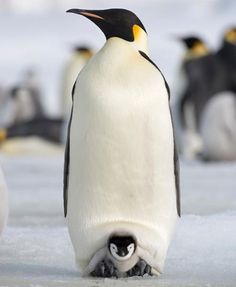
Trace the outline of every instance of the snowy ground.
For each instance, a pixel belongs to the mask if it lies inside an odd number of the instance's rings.
[[[74,261],[73,251],[63,217],[62,198],[62,178],[63,154],[55,156],[40,157],[34,156],[1,156],[0,160],[6,176],[10,192],[10,211],[9,225],[0,241],[0,286],[87,286],[91,287],[98,286],[122,286],[126,284],[130,286],[215,286],[236,286],[236,207],[235,199],[236,183],[236,164],[215,164],[203,165],[199,163],[182,163],[182,171],[181,175],[182,183],[183,216],[179,222],[175,235],[168,254],[164,273],[159,279],[147,278],[137,283],[137,279],[125,280],[89,280],[79,278]]]

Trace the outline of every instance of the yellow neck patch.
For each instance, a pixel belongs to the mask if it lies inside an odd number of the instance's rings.
[[[236,30],[232,30],[228,31],[225,35],[225,40],[228,42],[235,44],[236,42]]]
[[[7,137],[7,133],[5,129],[1,128],[0,129],[0,143],[4,141]]]
[[[209,52],[208,48],[206,47],[204,43],[200,42],[197,42],[188,52],[185,58],[188,59],[200,57],[207,55]]]
[[[140,37],[142,30],[143,29],[139,27],[141,26],[139,26],[135,24],[136,25],[133,25],[132,29],[133,31],[134,41],[138,40]]]
[[[203,43],[199,42],[197,43],[193,46],[192,51],[195,55],[200,55],[198,56],[205,55],[208,53],[208,49],[207,48]]]
[[[83,54],[82,55],[87,59],[91,58],[93,54],[91,51],[85,51],[81,53]]]

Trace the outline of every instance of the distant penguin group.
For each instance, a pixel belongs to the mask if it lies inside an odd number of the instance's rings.
[[[72,94],[72,110],[69,123],[64,166],[64,209],[70,235],[76,256],[76,260],[82,276],[113,277],[156,275],[162,273],[167,251],[177,219],[180,215],[180,201],[178,159],[169,104],[170,94],[167,82],[159,69],[148,56],[147,32],[138,17],[130,11],[122,9],[94,10],[71,9],[67,12],[83,15],[96,24],[106,36],[106,44],[88,62],[78,75]]]
[[[236,94],[236,62],[236,31],[233,27],[225,33],[222,47],[216,52],[210,51],[205,42],[198,37],[192,36],[186,37],[181,39],[187,49],[181,67],[181,77],[176,81],[181,81],[180,89],[176,94],[177,99],[174,106],[175,112],[175,119],[178,123],[178,137],[179,148],[185,158],[191,159],[216,160],[236,160],[236,148],[234,152],[228,150],[224,157],[223,150],[227,150],[227,146],[231,146],[236,145],[234,127],[236,123],[233,115],[231,118],[230,129],[232,134],[227,141],[227,145],[222,146],[224,141],[218,142],[219,156],[212,155],[218,152],[211,153],[211,149],[216,149],[211,144],[213,141],[214,135],[213,130],[217,130],[218,135],[220,132],[223,139],[227,133],[222,128],[225,108],[219,109],[219,102],[226,102],[218,99],[226,96],[227,98],[232,97],[230,101],[233,104],[228,108],[232,110],[232,115],[236,106],[235,102]],[[212,117],[218,118],[220,109],[222,122]],[[215,105],[214,102],[217,97],[217,109],[214,109]],[[217,137],[216,141],[215,145],[217,145]],[[212,107],[207,107],[213,105]]]

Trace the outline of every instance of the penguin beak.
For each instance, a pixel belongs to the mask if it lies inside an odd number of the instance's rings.
[[[126,255],[125,251],[121,249],[121,250],[118,251],[118,255],[122,257],[124,257]]]
[[[92,19],[96,20],[95,19],[105,20],[104,17],[103,17],[99,15],[98,11],[92,10],[76,9],[70,9],[65,12],[70,13],[78,14],[82,15],[92,20]]]

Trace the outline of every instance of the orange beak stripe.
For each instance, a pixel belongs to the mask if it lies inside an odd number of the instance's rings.
[[[104,20],[104,18],[98,15],[88,12],[81,12],[81,16],[82,15],[89,17],[95,18],[99,19]]]

